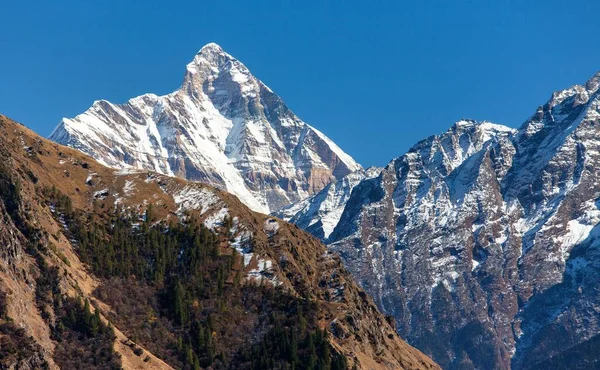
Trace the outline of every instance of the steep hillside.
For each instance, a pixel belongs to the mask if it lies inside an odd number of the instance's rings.
[[[80,150],[111,167],[144,169],[210,184],[236,195],[251,209],[267,213],[303,199],[319,191],[332,180],[362,168],[355,161],[322,133],[300,120],[271,89],[255,77],[243,64],[214,44],[205,45],[187,66],[183,83],[179,89],[165,96],[147,94],[134,98],[123,104],[114,104],[103,100],[97,101],[85,112],[72,119],[64,118],[49,137],[53,140]]]
[[[347,368],[378,369],[437,369],[431,360],[401,340],[394,330],[393,321],[380,314],[371,299],[356,285],[339,260],[317,240],[290,224],[249,210],[236,197],[208,186],[146,171],[110,169],[75,150],[42,139],[24,127],[0,115],[0,201],[2,252],[0,258],[0,343],[9,343],[0,354],[1,367],[30,368],[102,368],[153,369],[214,367],[251,369],[274,368],[340,369]]]
[[[600,296],[597,286],[600,261],[598,234],[600,189],[598,128],[600,123],[599,73],[584,84],[558,92],[517,130],[486,122],[460,121],[444,134],[431,137],[417,144],[404,155],[391,161],[377,177],[362,180],[354,188],[332,233],[325,239],[331,250],[339,252],[349,270],[383,310],[397,319],[399,333],[413,345],[430,355],[444,368],[522,369],[542,366],[555,360],[573,358],[567,350],[594,346],[599,341],[587,341],[600,333],[598,321]],[[588,355],[581,368],[595,368],[595,360]],[[302,214],[290,217],[303,226]]]

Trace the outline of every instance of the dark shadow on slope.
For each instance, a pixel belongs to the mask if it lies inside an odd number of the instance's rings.
[[[382,176],[381,173],[378,177],[364,180],[353,189],[339,221],[334,230],[326,242],[329,243],[340,240],[352,234],[358,230],[358,224],[356,218],[360,217],[362,207],[368,204],[378,202],[385,196],[385,192],[381,185],[381,180]]]
[[[513,369],[536,369],[547,368],[545,364],[554,364],[554,360],[559,364],[569,364],[574,369],[597,369],[600,359],[600,339],[588,340],[591,335],[597,334],[600,327],[597,323],[598,313],[594,308],[600,306],[600,289],[598,285],[600,278],[600,224],[596,224],[586,239],[572,249],[566,264],[562,281],[534,297],[527,303],[519,316],[522,320],[521,328],[523,332],[522,340],[517,340],[517,350],[513,359]]]

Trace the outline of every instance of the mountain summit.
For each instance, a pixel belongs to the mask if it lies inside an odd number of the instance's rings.
[[[331,182],[361,168],[355,161],[322,133],[299,119],[272,90],[259,80],[239,61],[227,53],[218,44],[210,43],[203,47],[186,67],[183,83],[178,90],[163,96],[148,94],[133,98],[123,104],[116,104],[103,100],[97,101],[85,112],[71,119],[65,117],[51,134],[50,139],[80,150],[111,167],[147,169],[170,175],[211,184],[236,195],[253,210],[264,212],[274,211],[318,192]]]
[[[330,250],[339,252],[348,268],[383,311],[395,317],[400,335],[447,369],[479,368],[490,369],[597,368],[600,338],[598,277],[600,273],[600,145],[600,74],[584,83],[556,92],[517,130],[487,122],[459,121],[443,134],[433,136],[418,143],[405,154],[393,160],[376,175],[352,182],[352,175],[337,183],[342,192],[329,191],[333,186],[278,213],[282,218],[291,220],[328,243]]]

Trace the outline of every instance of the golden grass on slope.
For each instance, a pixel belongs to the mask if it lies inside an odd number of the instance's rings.
[[[321,326],[335,332],[330,338],[334,346],[364,369],[438,369],[435,363],[399,338],[394,329],[378,311],[372,300],[357,286],[338,258],[328,253],[319,241],[296,227],[278,219],[279,228],[275,234],[264,232],[265,221],[272,217],[251,211],[234,196],[205,185],[144,171],[118,171],[104,166],[80,152],[43,139],[28,129],[0,115],[0,142],[10,155],[23,180],[23,192],[27,196],[37,223],[50,234],[49,238],[55,246],[55,257],[52,262],[66,272],[69,292],[90,297],[99,282],[79,260],[73,246],[49,210],[37,200],[36,187],[54,187],[71,198],[75,208],[96,213],[108,212],[117,207],[124,207],[142,213],[150,204],[157,219],[177,221],[183,211],[174,199],[174,195],[186,188],[205,190],[202,194],[212,194],[216,200],[202,214],[199,209],[191,210],[191,216],[204,220],[225,206],[230,216],[235,217],[254,235],[255,254],[272,261],[277,279],[284,288],[303,296],[309,296],[318,303],[318,319]],[[124,367],[133,369],[170,367],[154,356],[149,363],[140,363],[140,358],[133,353],[121,331],[116,328],[118,338],[114,348],[121,354]],[[29,326],[36,339],[45,343],[50,352],[53,346],[42,323],[32,314]],[[247,272],[257,265],[256,257],[243,271]],[[106,304],[96,299],[102,310],[111,310]],[[226,239],[222,251],[231,250]]]

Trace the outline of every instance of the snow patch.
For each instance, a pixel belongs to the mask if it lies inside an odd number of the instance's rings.
[[[203,214],[220,201],[220,198],[212,191],[206,188],[197,186],[188,185],[173,195],[174,202],[178,205],[178,212],[180,213],[186,210],[200,210],[200,214]]]
[[[109,192],[108,188],[107,188],[100,190],[93,193],[93,197],[96,199],[103,200],[107,198],[109,194]]]
[[[134,182],[130,180],[126,180],[123,190],[125,196],[130,196],[133,192],[135,188],[135,184]]]
[[[247,272],[246,279],[253,280],[266,281],[274,285],[278,285],[281,284],[276,277],[273,270],[273,264],[271,260],[263,258],[253,253],[251,244],[252,233],[248,231],[240,231],[231,243],[231,247],[235,249],[242,256],[244,268],[248,267],[255,259],[256,267]]]
[[[88,185],[92,185],[92,183],[93,177],[97,175],[96,173],[90,173],[87,177],[85,181],[86,184]]]
[[[276,234],[279,229],[280,226],[276,219],[268,218],[270,219],[265,220],[263,228],[265,232],[270,237]]]
[[[228,216],[228,208],[224,207],[218,211],[210,215],[205,219],[204,224],[207,228],[213,230],[217,227],[222,225],[225,217]]]

